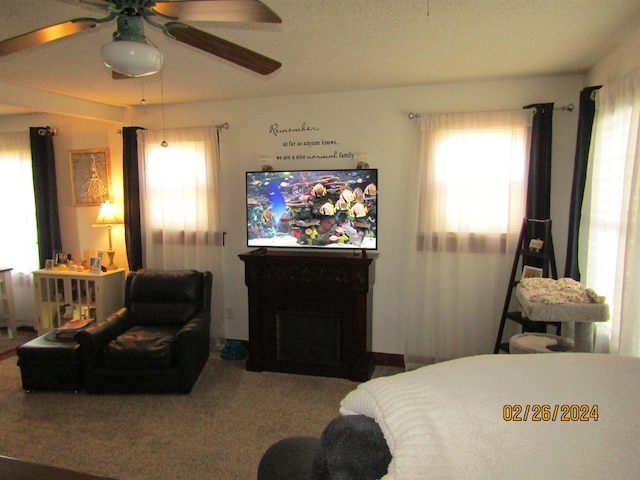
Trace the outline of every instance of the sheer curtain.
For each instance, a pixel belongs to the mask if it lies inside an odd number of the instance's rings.
[[[408,299],[403,313],[407,321],[405,364],[409,370],[427,364],[460,357],[492,352],[526,202],[526,177],[530,135],[530,112],[500,112],[423,115],[421,121],[421,144],[412,175],[418,181],[411,190],[418,193],[408,227],[413,229],[416,244],[406,245],[408,277],[404,291]]]
[[[15,133],[0,133],[0,204],[3,205],[2,211],[3,233],[0,237],[0,266],[13,268],[12,274],[14,299],[17,323],[36,318],[31,280],[31,272],[39,268],[39,260],[31,152],[29,132],[17,132]]]
[[[640,69],[636,69],[617,80],[603,86],[596,95],[596,113],[591,151],[590,168],[587,185],[591,193],[590,202],[585,202],[583,215],[587,220],[587,226],[581,230],[581,244],[586,243],[586,259],[580,258],[586,266],[585,284],[606,297],[610,310],[610,322],[600,327],[600,338],[608,339],[608,351],[623,355],[640,356],[640,265],[640,148],[639,141],[640,117]]]
[[[223,305],[222,244],[222,233],[220,203],[218,142],[215,127],[200,127],[161,131],[143,130],[138,131],[138,142],[142,239],[144,262],[145,268],[174,269],[194,268],[201,271],[210,270],[214,277],[213,286],[211,338],[220,342],[224,337]],[[160,146],[164,139],[169,143],[167,147]]]

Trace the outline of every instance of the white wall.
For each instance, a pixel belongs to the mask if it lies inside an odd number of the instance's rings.
[[[236,100],[172,106],[165,106],[165,128],[171,128],[229,123],[229,129],[221,132],[222,191],[224,229],[227,233],[224,260],[224,306],[233,316],[226,320],[226,338],[248,339],[247,295],[243,274],[243,265],[236,255],[246,251],[244,171],[260,169],[260,156],[270,155],[274,168],[354,168],[356,161],[351,159],[314,160],[275,160],[276,155],[306,153],[304,148],[282,146],[283,141],[319,138],[338,141],[339,145],[317,150],[312,153],[345,152],[367,152],[370,165],[379,169],[380,204],[379,211],[379,257],[376,267],[376,282],[374,287],[373,348],[375,352],[404,353],[404,323],[395,312],[403,300],[403,273],[398,241],[401,236],[405,196],[408,160],[414,155],[419,129],[418,121],[408,119],[407,112],[475,111],[517,109],[531,103],[554,102],[558,107],[569,103],[577,104],[584,77],[577,75],[452,84],[343,93]],[[63,247],[79,255],[84,247],[98,248],[106,242],[106,232],[91,226],[98,207],[73,207],[70,186],[68,150],[109,146],[111,152],[115,202],[122,203],[122,142],[116,131],[120,126],[112,123],[52,115],[23,115],[0,119],[0,131],[12,131],[37,125],[48,125],[59,128],[55,141]],[[552,183],[552,215],[558,269],[563,271],[567,236],[567,223],[578,110],[571,112],[555,111]],[[159,106],[133,107],[129,124],[152,129],[162,129],[162,115]],[[282,128],[299,128],[302,124],[319,129],[312,132],[274,136],[268,132],[274,122]],[[124,266],[124,238],[121,226],[114,229],[116,256]],[[176,171],[181,162],[176,158]]]
[[[230,129],[221,131],[222,191],[224,229],[227,233],[224,260],[225,280],[224,307],[233,317],[226,320],[226,338],[248,339],[247,298],[242,262],[236,256],[246,250],[244,172],[261,168],[260,156],[271,155],[273,168],[322,168],[355,167],[354,159],[308,160],[275,160],[276,155],[308,153],[306,148],[281,146],[284,140],[317,139],[336,140],[339,144],[312,153],[345,152],[367,152],[370,165],[379,169],[381,200],[379,210],[379,254],[374,291],[373,349],[377,352],[402,353],[404,348],[404,323],[395,313],[402,300],[403,274],[398,240],[401,236],[405,196],[408,160],[414,155],[419,129],[418,121],[408,119],[407,112],[475,111],[517,109],[530,103],[553,102],[558,106],[577,102],[584,78],[578,75],[453,84],[305,96],[293,96],[213,102],[165,107],[165,128],[171,128],[229,123]],[[0,119],[0,131],[10,131],[37,125],[57,126],[59,133],[55,139],[63,247],[79,255],[84,247],[98,248],[106,242],[106,233],[90,226],[97,213],[97,207],[72,207],[67,150],[109,146],[111,152],[115,202],[122,203],[121,139],[116,132],[118,124],[51,115],[27,115]],[[554,115],[554,134],[552,188],[552,214],[558,269],[563,270],[567,235],[567,220],[577,119],[577,112],[556,111]],[[130,124],[152,129],[163,128],[160,107],[134,107]],[[319,129],[312,132],[274,136],[268,131],[275,122],[282,128],[297,128],[304,124]],[[117,257],[124,266],[124,238],[120,226],[113,230]],[[179,172],[179,158],[175,166]]]
[[[620,45],[594,66],[587,76],[587,81],[586,85],[594,86],[604,84],[611,80],[621,76],[625,73],[640,66],[640,26],[638,26],[627,39],[624,43]]]
[[[502,109],[518,109],[529,103],[554,102],[558,107],[572,102],[577,107],[580,90],[587,85],[602,84],[640,65],[640,26],[627,40],[597,64],[584,78],[580,75],[464,83],[331,94],[236,100],[165,107],[166,128],[207,125],[229,122],[231,128],[221,131],[223,217],[227,238],[225,253],[225,308],[231,309],[233,318],[226,321],[227,338],[248,339],[246,291],[243,276],[243,264],[236,256],[245,250],[244,171],[261,168],[259,156],[293,153],[294,148],[283,148],[281,138],[269,135],[269,126],[276,122],[285,129],[299,127],[302,123],[319,128],[318,137],[340,141],[339,150],[346,152],[368,152],[368,163],[380,169],[380,246],[374,291],[374,316],[373,349],[377,352],[402,353],[404,346],[404,321],[396,315],[397,306],[402,302],[403,271],[397,246],[402,230],[403,202],[407,160],[413,155],[418,133],[418,122],[407,119],[407,112],[480,111]],[[111,151],[114,201],[122,203],[122,142],[111,114],[105,122],[57,115],[40,114],[0,117],[0,131],[16,131],[32,126],[50,125],[60,130],[54,141],[60,206],[63,247],[79,255],[83,248],[99,248],[106,244],[106,232],[90,226],[98,211],[97,207],[72,207],[68,150],[109,146]],[[578,112],[555,111],[554,126],[551,214],[554,225],[554,241],[559,272],[563,272],[567,237],[567,222]],[[122,124],[158,129],[162,127],[162,117],[157,106],[127,108]],[[274,168],[353,167],[356,163],[350,160],[296,161],[272,160]],[[124,240],[122,226],[114,229],[114,246],[124,266]],[[313,135],[306,133],[305,140]]]
[[[414,151],[419,129],[418,121],[408,119],[408,112],[474,111],[516,109],[531,103],[552,102],[559,106],[571,103],[577,105],[583,82],[582,75],[468,83],[305,96],[290,96],[215,102],[165,107],[165,128],[229,123],[229,129],[221,131],[223,220],[226,233],[225,261],[225,309],[231,309],[233,318],[226,322],[226,338],[248,339],[247,300],[243,266],[237,255],[246,251],[244,171],[261,169],[260,156],[271,156],[274,169],[355,167],[353,159],[321,160],[275,160],[275,156],[293,153],[306,154],[310,149],[282,146],[283,141],[316,139],[336,140],[340,145],[312,151],[313,153],[344,152],[367,152],[370,165],[379,169],[379,254],[374,291],[373,332],[373,348],[375,352],[402,353],[404,348],[404,324],[395,311],[402,300],[403,273],[398,240],[401,236],[407,174],[406,166]],[[554,146],[552,192],[552,215],[558,268],[563,271],[567,237],[567,223],[577,121],[577,110],[572,113],[557,110],[554,115]],[[143,107],[134,109],[132,123],[151,129],[163,128],[159,108]],[[281,128],[299,128],[302,124],[319,129],[307,133],[272,136],[268,128],[275,123]]]

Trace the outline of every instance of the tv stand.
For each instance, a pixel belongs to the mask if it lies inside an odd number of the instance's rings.
[[[303,374],[346,378],[356,381],[367,381],[373,370],[373,361],[371,353],[372,321],[372,302],[376,253],[356,257],[353,251],[324,252],[268,250],[258,256],[254,252],[238,255],[245,264],[245,283],[248,288],[249,310],[249,356],[246,362],[246,369],[252,371],[272,371]]]

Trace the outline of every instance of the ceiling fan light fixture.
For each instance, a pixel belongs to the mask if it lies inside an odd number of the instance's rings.
[[[101,52],[105,65],[114,71],[132,77],[140,77],[155,74],[161,70],[163,63],[163,54],[155,47],[143,42],[124,40],[115,40],[102,46]]]

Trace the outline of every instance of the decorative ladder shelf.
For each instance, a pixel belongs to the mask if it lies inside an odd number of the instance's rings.
[[[523,317],[521,311],[510,310],[513,292],[522,277],[527,273],[524,269],[535,272],[541,272],[541,275],[533,275],[548,278],[558,279],[553,243],[551,233],[551,219],[544,220],[524,218],[515,255],[497,337],[493,353],[497,355],[501,351],[509,352],[509,343],[502,340],[507,319],[522,326],[522,332],[545,332],[548,325],[555,326],[557,335],[560,331],[560,322],[536,322]],[[522,264],[521,269],[517,268]]]

